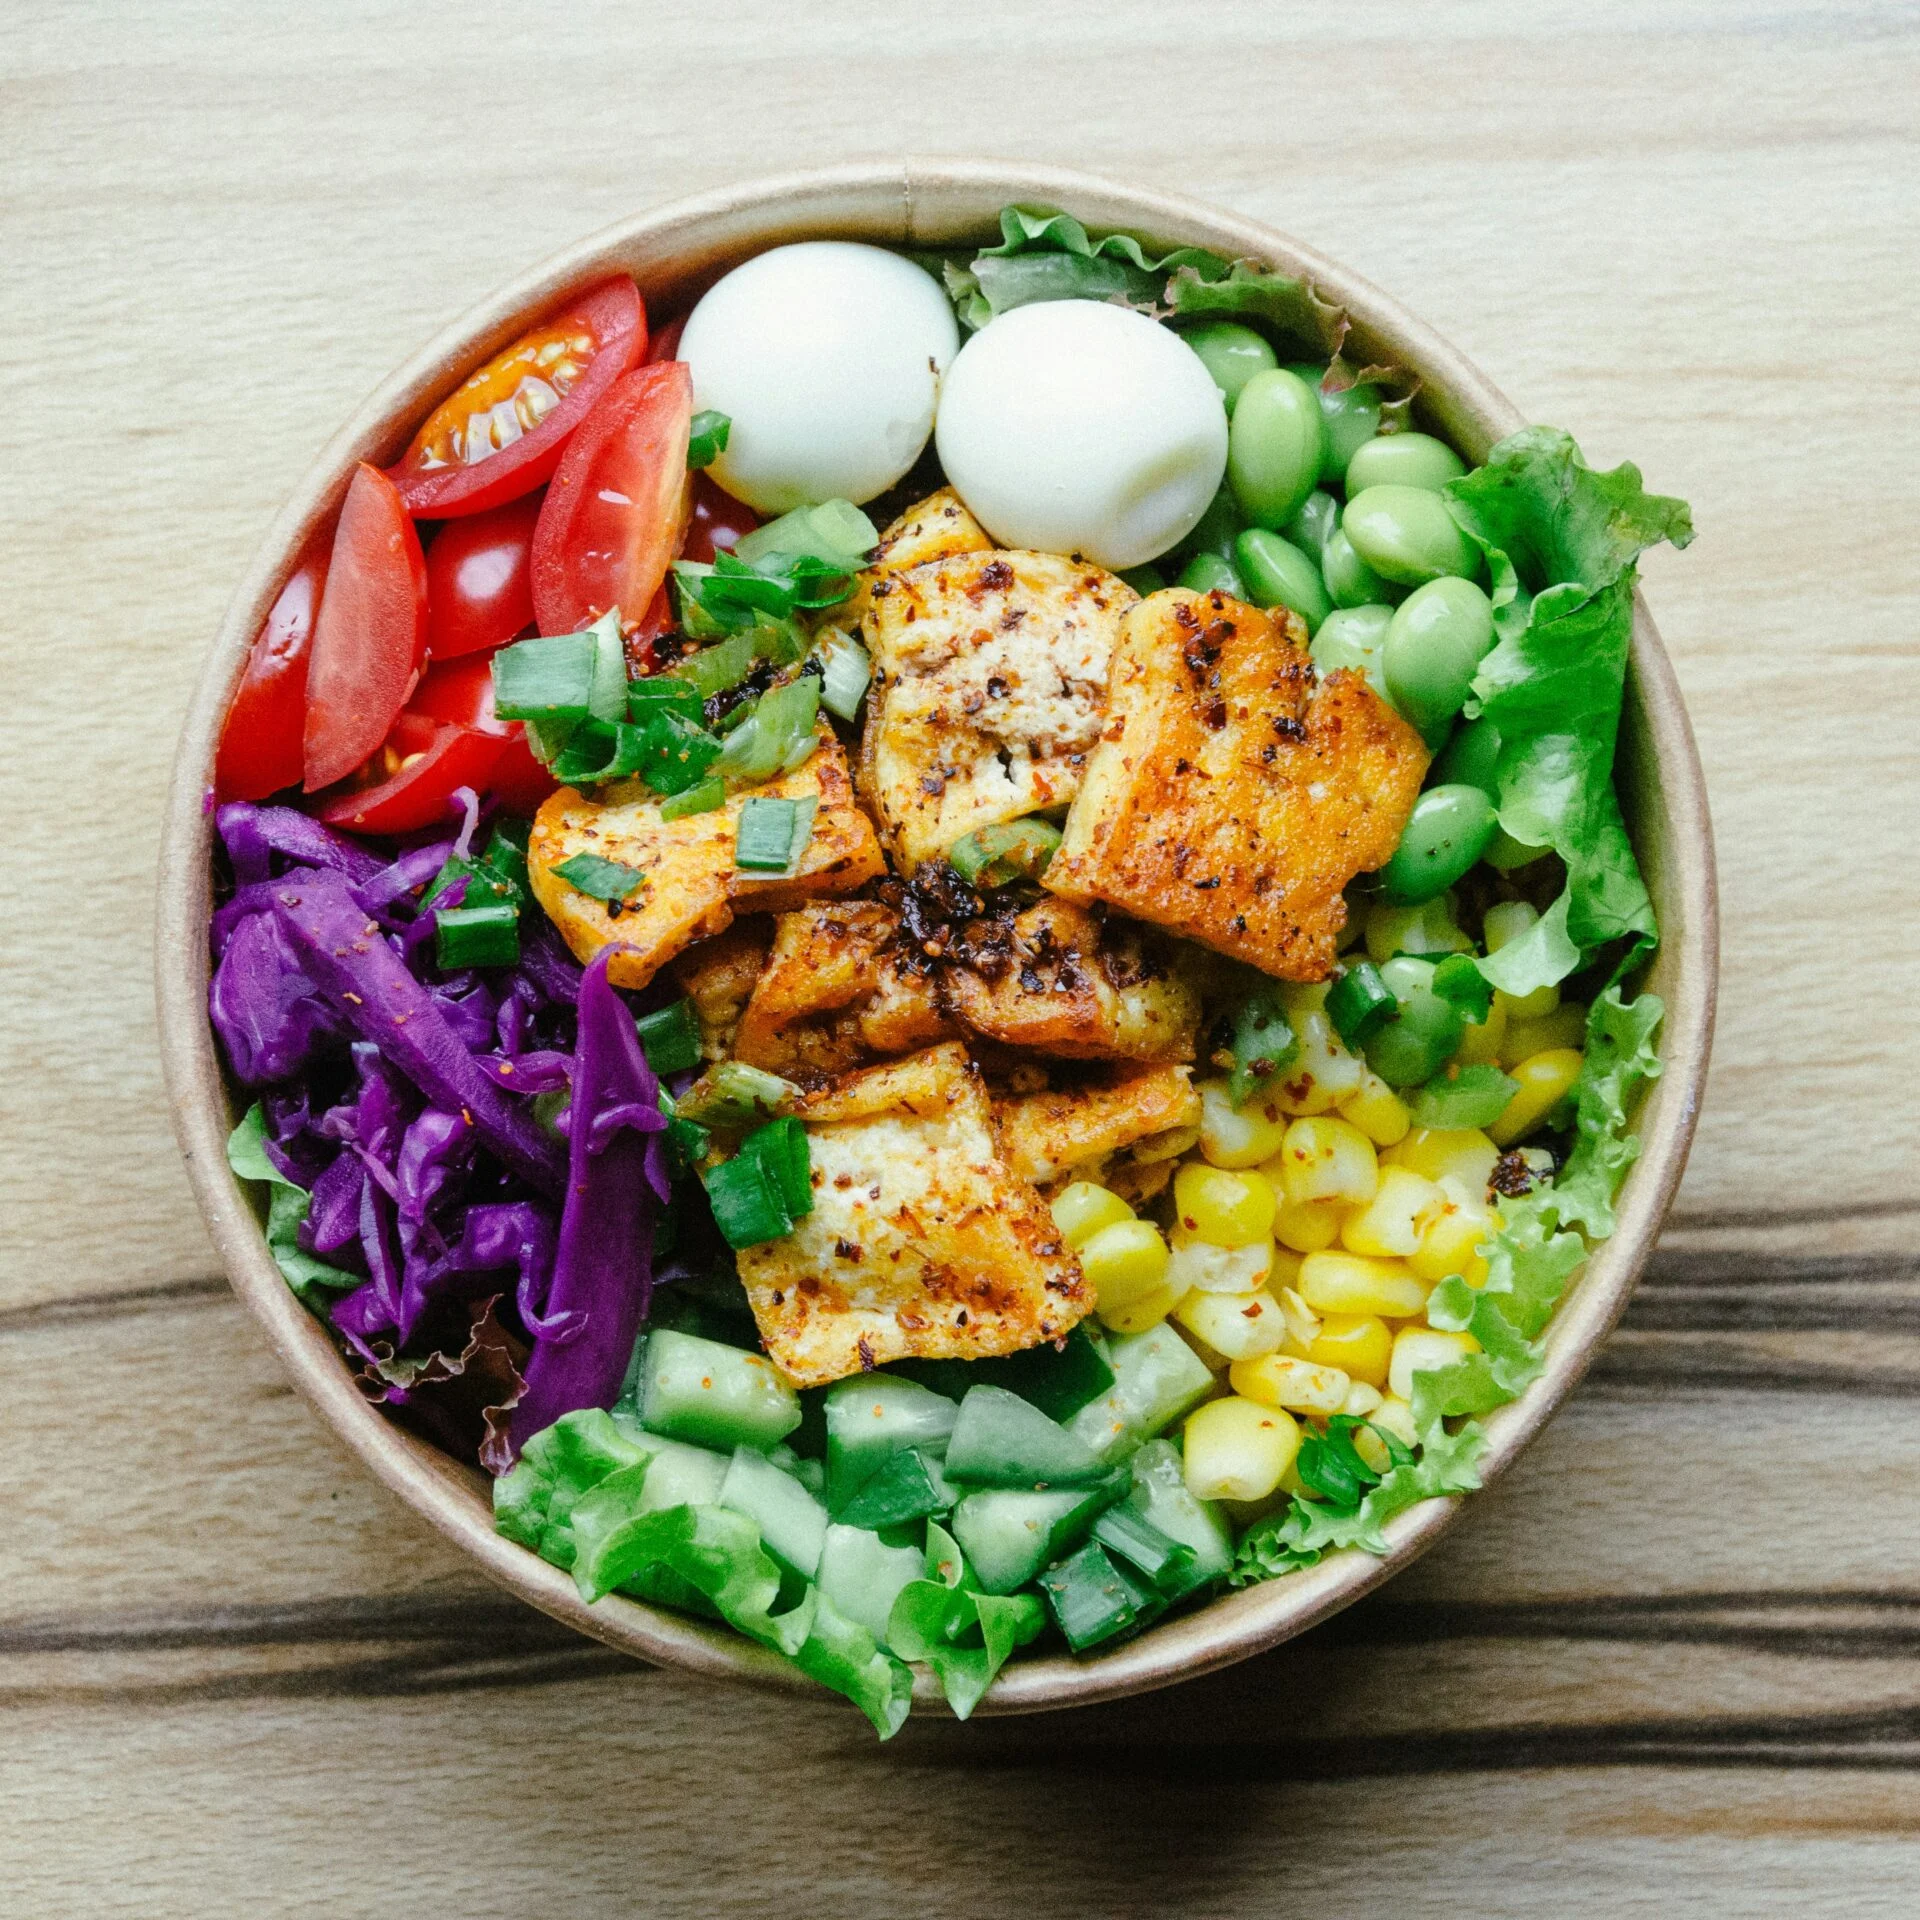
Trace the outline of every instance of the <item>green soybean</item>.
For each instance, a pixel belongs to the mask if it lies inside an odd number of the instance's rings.
[[[1235,500],[1231,489],[1224,481],[1198,522],[1176,549],[1178,553],[1186,555],[1213,553],[1224,559],[1231,559],[1234,541],[1247,522]]]
[[[1502,828],[1494,836],[1482,855],[1486,863],[1500,872],[1512,872],[1532,864],[1552,850],[1548,847],[1531,845],[1519,841]]]
[[[1256,331],[1233,322],[1210,322],[1184,330],[1180,336],[1200,358],[1221,393],[1228,415],[1233,413],[1241,391],[1252,377],[1277,366],[1277,357],[1271,345]]]
[[[1395,705],[1422,733],[1430,747],[1438,747],[1465,701],[1481,658],[1493,645],[1493,614],[1489,597],[1472,581],[1444,577],[1419,588],[1394,612],[1382,653],[1387,686]]]
[[[1465,1030],[1464,1018],[1455,1006],[1423,985],[1396,995],[1396,1012],[1365,1042],[1364,1053],[1370,1067],[1391,1086],[1398,1088],[1420,1085],[1437,1073],[1459,1046]]]
[[[1163,590],[1168,583],[1160,568],[1152,563],[1147,563],[1138,567],[1122,570],[1119,576],[1129,587],[1143,598]]]
[[[1308,495],[1298,511],[1280,531],[1289,542],[1309,556],[1320,556],[1328,538],[1338,529],[1340,506],[1332,495],[1317,488]]]
[[[1467,471],[1465,464],[1445,442],[1424,433],[1405,432],[1371,438],[1353,451],[1346,473],[1349,493],[1357,493],[1375,485],[1389,484],[1410,486],[1436,492]]]
[[[1419,796],[1395,851],[1378,875],[1383,898],[1394,904],[1413,905],[1430,900],[1458,881],[1479,860],[1498,828],[1492,799],[1478,786],[1455,784],[1429,788]]]
[[[1402,484],[1372,486],[1352,494],[1342,517],[1342,528],[1362,562],[1385,579],[1414,587],[1442,577],[1472,578],[1479,570],[1479,555],[1450,515],[1443,497],[1431,491]]]
[[[1406,590],[1385,580],[1362,561],[1342,527],[1335,525],[1321,549],[1322,572],[1333,604],[1345,608],[1392,604],[1404,595]]]
[[[1305,620],[1309,634],[1316,632],[1331,610],[1318,567],[1306,555],[1275,532],[1252,527],[1241,534],[1235,544],[1234,566],[1247,587],[1247,598],[1262,608],[1284,605]]]
[[[1247,588],[1232,563],[1218,554],[1206,552],[1193,555],[1180,574],[1177,584],[1201,593],[1219,591],[1239,600],[1248,599]]]
[[[1466,723],[1455,730],[1445,749],[1434,762],[1428,779],[1432,785],[1464,784],[1479,788],[1498,802],[1497,764],[1501,743],[1498,729],[1490,719],[1481,718]]]
[[[1383,699],[1387,697],[1380,657],[1391,615],[1385,606],[1331,611],[1322,621],[1310,647],[1310,657],[1317,672],[1324,676],[1344,668],[1363,674]]]
[[[1253,375],[1239,392],[1230,427],[1227,477],[1243,513],[1251,523],[1277,531],[1299,510],[1320,477],[1326,446],[1325,426],[1317,395],[1300,377],[1279,367]]]
[[[1327,455],[1322,467],[1322,481],[1338,481],[1350,486],[1351,462],[1359,451],[1374,442],[1382,414],[1382,397],[1379,388],[1364,383],[1335,392],[1321,391],[1320,397],[1327,430]]]

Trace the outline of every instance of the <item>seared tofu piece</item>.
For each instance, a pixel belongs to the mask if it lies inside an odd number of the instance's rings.
[[[789,1077],[801,1072],[840,1074],[874,1056],[921,1050],[953,1035],[953,1025],[940,1007],[931,978],[904,967],[899,949],[900,920],[896,911],[879,901],[813,903],[780,916],[735,1035],[733,1052],[742,1061]]]
[[[759,916],[738,922],[712,939],[695,946],[671,964],[673,978],[689,997],[700,1033],[703,1058],[712,1063],[732,1056],[740,1020],[767,962],[772,936],[771,923]]]
[[[737,914],[784,911],[812,898],[850,893],[884,871],[884,861],[871,824],[854,798],[843,751],[823,721],[819,747],[801,769],[731,797],[716,811],[663,821],[660,797],[639,781],[612,783],[593,799],[564,787],[541,805],[529,842],[532,891],[579,959],[587,962],[605,945],[622,946],[609,965],[609,977],[616,986],[638,989],[691,944],[726,930]],[[817,800],[811,835],[792,876],[754,874],[735,867],[735,839],[744,801],[755,796]],[[600,901],[571,887],[553,868],[579,853],[591,853],[639,869],[647,876],[639,892],[625,905]]]
[[[1137,598],[1122,581],[1094,566],[1058,556],[1018,551],[984,551],[934,560],[889,576],[864,623],[874,664],[860,764],[860,784],[903,871],[944,854],[954,841],[978,828],[1066,805],[1078,789],[1085,757],[1099,735],[1109,667],[1121,617]]]
[[[1191,1084],[1188,1066],[1118,1066],[1083,1085],[1033,1093],[1001,1103],[998,1110],[1002,1147],[1015,1173],[1044,1186],[1070,1173],[1095,1167],[1115,1154],[1199,1125],[1201,1097]]]
[[[768,1353],[801,1386],[818,1385],[907,1357],[970,1359],[1012,1352],[1061,1337],[1093,1307],[1092,1291],[1033,1185],[1013,1172],[997,1145],[989,1096],[963,1047],[951,1043],[849,1077],[798,1104],[811,1155],[814,1207],[789,1236],[740,1251],[737,1261]]]
[[[1357,675],[1342,669],[1319,682],[1306,654],[1304,627],[1292,613],[1262,611],[1224,596],[1173,588],[1154,595],[1127,614],[1114,662],[1107,720],[1045,879],[1046,888],[1072,901],[1105,903],[1286,980],[1313,981],[1329,975],[1346,913],[1342,890],[1355,875],[1378,868],[1392,854],[1418,794],[1429,756],[1418,734]]]
[[[885,530],[868,568],[859,577],[853,597],[835,612],[835,619],[851,626],[864,622],[876,600],[884,600],[890,592],[889,576],[936,559],[991,549],[991,540],[951,488],[942,488],[906,511]]]
[[[973,963],[949,965],[941,981],[947,1004],[968,1029],[1008,1045],[1062,1057],[1181,1061],[1194,1059],[1201,1016],[1201,998],[1183,974],[1171,943],[1155,932],[1058,899],[1043,899],[1011,918],[1003,942],[985,936],[966,943]]]

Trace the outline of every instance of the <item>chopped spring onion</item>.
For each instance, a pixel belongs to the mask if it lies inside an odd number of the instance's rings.
[[[636,724],[643,724],[657,714],[665,712],[696,723],[701,719],[704,694],[685,677],[671,671],[631,681],[627,685],[627,719]]]
[[[669,1006],[636,1018],[636,1026],[647,1063],[656,1074],[663,1075],[682,1071],[698,1066],[701,1058],[701,1038],[690,1001],[683,999]]]
[[[573,719],[553,718],[549,719],[528,719],[525,723],[529,747],[541,763],[550,767],[564,749],[579,722]]]
[[[665,708],[653,713],[640,730],[639,773],[656,792],[671,796],[702,784],[722,750],[722,743],[697,723]]]
[[[591,717],[610,724],[625,719],[627,711],[625,652],[618,609],[608,609],[586,631],[593,645],[592,671],[588,705]]]
[[[724,806],[726,799],[726,785],[724,779],[708,778],[664,801],[659,810],[662,821],[670,821],[714,811]]]
[[[1448,955],[1436,964],[1430,985],[1434,993],[1456,1006],[1465,1017],[1476,1024],[1485,1023],[1491,1010],[1493,987],[1482,972],[1477,958],[1471,954],[1457,953]]]
[[[1415,1127],[1453,1130],[1488,1127],[1497,1121],[1520,1084],[1492,1064],[1482,1063],[1442,1071],[1419,1088],[1410,1108]]]
[[[703,1172],[703,1180],[717,1228],[729,1245],[737,1249],[758,1245],[791,1234],[794,1224],[777,1180],[758,1156],[743,1152]]]
[[[1092,1529],[1092,1538],[1141,1573],[1169,1599],[1191,1589],[1191,1570],[1195,1556],[1193,1547],[1177,1542],[1125,1505],[1109,1508],[1097,1518]]]
[[[741,783],[756,783],[803,765],[818,744],[816,726],[822,683],[816,675],[804,674],[786,684],[768,689],[761,697],[749,720],[730,735],[710,772]]]
[[[1091,1541],[1072,1555],[1040,1575],[1038,1582],[1047,1599],[1057,1624],[1072,1650],[1078,1653],[1134,1629],[1164,1605],[1153,1591],[1138,1582],[1112,1560],[1100,1544]]]
[[[672,1167],[676,1177],[684,1174],[697,1166],[709,1150],[711,1134],[708,1128],[679,1114],[672,1100],[663,1090],[661,1097],[663,1108],[669,1114],[666,1141]]]
[[[577,633],[528,639],[503,647],[494,655],[491,668],[495,692],[495,712],[499,718],[546,723],[573,723],[588,717],[593,689],[596,645],[587,633]]]
[[[583,853],[574,855],[554,867],[553,872],[577,891],[599,900],[624,902],[632,898],[647,883],[645,870],[594,854]]]
[[[785,1113],[801,1091],[795,1084],[772,1073],[736,1060],[725,1060],[704,1072],[676,1101],[676,1112],[682,1117],[710,1127],[736,1130]]]
[[[690,438],[687,459],[688,470],[705,469],[728,444],[731,423],[729,416],[716,410],[706,409],[695,414],[690,423]]]
[[[670,668],[663,678],[685,682],[702,701],[737,685],[753,669],[757,659],[753,632],[743,631],[720,641]]]
[[[810,558],[845,572],[859,571],[880,537],[871,520],[857,507],[842,498],[814,505],[797,508],[742,536],[733,550],[738,560],[757,566],[766,561]]]
[[[1350,1048],[1358,1047],[1393,1016],[1398,1002],[1374,963],[1363,959],[1343,973],[1328,990],[1324,1010],[1343,1043]]]
[[[866,649],[842,629],[828,626],[820,635],[817,650],[821,665],[821,704],[840,719],[851,722],[856,719],[872,675],[871,659]]]
[[[1058,827],[1043,819],[1032,817],[979,829],[954,843],[948,854],[949,863],[966,883],[990,888],[1005,885],[1018,878],[1040,879],[1064,837]]]
[[[736,830],[735,867],[745,871],[787,874],[793,871],[811,836],[818,798],[809,796],[802,800],[753,796],[743,803]]]
[[[557,779],[572,785],[597,784],[632,776],[641,765],[643,756],[643,729],[622,723],[608,725],[592,718],[576,725],[562,750],[552,759],[550,770]]]
[[[525,820],[509,819],[494,822],[482,863],[523,894],[528,886],[527,847],[531,824]]]
[[[810,1156],[805,1130],[799,1119],[784,1115],[755,1130],[742,1143],[741,1153],[754,1153],[767,1168],[781,1192],[786,1209],[795,1221],[807,1216],[813,1208]]]
[[[1236,1106],[1243,1103],[1256,1086],[1293,1060],[1300,1043],[1274,989],[1269,985],[1254,990],[1240,1006],[1233,1020],[1230,1042],[1229,1098]]]
[[[465,882],[464,890],[458,898],[447,898],[447,907],[473,907],[503,903],[509,904],[517,911],[524,901],[524,893],[518,884],[486,862],[450,856],[421,895],[425,907],[431,909],[458,883]]]
[[[501,899],[477,905],[437,909],[435,913],[435,958],[441,969],[513,965],[520,957],[518,907]]]

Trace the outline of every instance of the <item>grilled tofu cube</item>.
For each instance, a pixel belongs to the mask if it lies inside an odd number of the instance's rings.
[[[1041,1091],[1000,1103],[997,1110],[1003,1149],[1015,1173],[1046,1186],[1074,1170],[1091,1168],[1117,1152],[1199,1125],[1202,1102],[1185,1065],[1115,1067],[1083,1085]]]
[[[903,966],[898,946],[899,915],[878,900],[813,903],[778,917],[772,942],[737,1028],[733,1052],[742,1061],[791,1077],[795,1072],[842,1073],[872,1056],[920,1050],[952,1036],[954,1027],[941,1008],[931,978]]]
[[[1020,1350],[1062,1336],[1091,1310],[1092,1293],[1033,1185],[1013,1172],[999,1150],[985,1087],[962,1046],[950,1044],[856,1074],[800,1102],[812,1164],[813,1208],[789,1236],[740,1251],[737,1263],[768,1353],[800,1385],[818,1385],[907,1357],[970,1359]]]
[[[1164,936],[1060,900],[1047,898],[1012,917],[1003,943],[985,938],[968,944],[984,957],[944,969],[941,987],[950,1009],[972,1031],[1005,1044],[1065,1058],[1125,1058],[1154,1061],[1191,1060],[1195,1055],[1202,1005]]]
[[[991,549],[992,542],[951,488],[942,488],[906,511],[885,530],[868,568],[858,578],[854,595],[833,617],[850,626],[864,622],[876,600],[884,600],[891,590],[887,577],[935,559]]]
[[[1121,616],[1137,598],[1122,581],[1087,563],[1031,552],[985,550],[938,559],[888,576],[886,596],[876,596],[864,624],[874,665],[858,776],[903,871],[939,856],[967,832],[1067,804],[1079,787],[1084,759],[1099,734],[1110,662]]]
[[[712,939],[699,943],[671,964],[671,973],[691,1001],[700,1034],[703,1058],[712,1063],[731,1056],[742,1014],[767,963],[773,928],[765,918],[743,919]]]
[[[1047,889],[1076,902],[1101,901],[1283,979],[1312,981],[1329,974],[1347,912],[1341,891],[1354,876],[1381,866],[1395,849],[1429,762],[1421,737],[1357,675],[1342,669],[1317,682],[1296,615],[1261,611],[1224,596],[1173,588],[1154,595],[1126,616],[1113,666],[1107,720],[1045,879]]]
[[[735,867],[735,839],[745,794],[735,794],[715,811],[663,821],[660,797],[639,781],[612,783],[594,799],[565,787],[542,803],[528,845],[533,894],[583,963],[609,943],[622,946],[609,965],[609,977],[617,987],[642,988],[660,968],[695,942],[726,930],[738,913],[780,912],[812,898],[852,892],[885,870],[872,825],[854,798],[842,748],[823,722],[818,749],[800,769],[751,789],[754,796],[817,800],[811,835],[792,876],[755,874]],[[553,869],[580,852],[594,854],[644,871],[645,883],[629,904],[603,902],[573,888]]]

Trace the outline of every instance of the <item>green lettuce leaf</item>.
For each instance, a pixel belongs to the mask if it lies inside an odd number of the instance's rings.
[[[528,1439],[512,1469],[493,1483],[496,1530],[565,1570],[573,1567],[576,1549],[570,1523],[577,1504],[589,1493],[618,1472],[645,1464],[652,1450],[638,1430],[603,1409],[591,1408],[570,1412]]]
[[[1553,1187],[1562,1222],[1582,1227],[1594,1240],[1609,1236],[1614,1228],[1613,1199],[1640,1149],[1637,1137],[1626,1132],[1627,1111],[1642,1086],[1662,1072],[1654,1041],[1665,1012],[1660,998],[1646,992],[1625,1003],[1617,985],[1608,988],[1595,1002],[1589,1017],[1583,1069],[1574,1089],[1576,1141]]]
[[[266,1129],[263,1108],[257,1101],[231,1132],[227,1145],[228,1163],[238,1178],[268,1184],[270,1197],[266,1233],[267,1247],[293,1291],[310,1304],[313,1289],[348,1290],[361,1285],[361,1277],[333,1266],[299,1247],[297,1234],[309,1215],[310,1194],[282,1174],[265,1152]]]
[[[1501,825],[1517,840],[1559,852],[1568,875],[1557,927],[1490,960],[1488,977],[1515,994],[1564,979],[1598,946],[1624,936],[1649,949],[1657,937],[1654,913],[1627,836],[1611,777],[1632,632],[1632,602],[1638,553],[1660,540],[1684,547],[1693,536],[1686,503],[1647,493],[1631,463],[1602,474],[1589,469],[1571,437],[1556,429],[1529,427],[1499,442],[1484,465],[1446,488],[1453,516],[1486,555],[1496,611],[1496,643],[1481,665],[1466,712],[1491,718],[1502,739],[1497,771]]]
[[[924,1662],[935,1674],[957,1719],[968,1718],[1013,1650],[1039,1636],[1045,1625],[1045,1607],[1034,1593],[994,1596],[977,1591],[957,1542],[937,1523],[928,1525],[927,1579],[910,1582],[896,1597],[887,1625],[890,1647],[904,1659]]]

